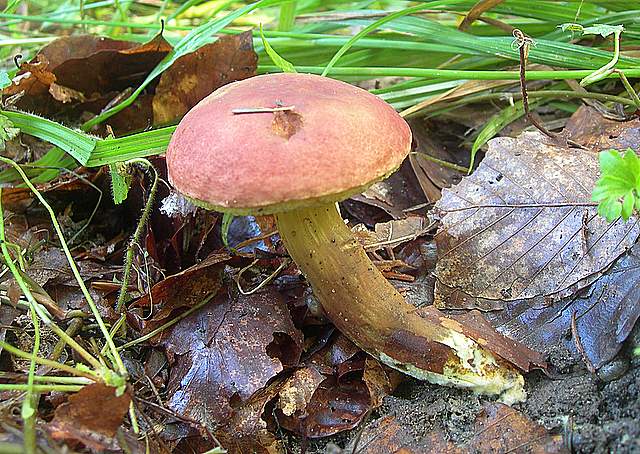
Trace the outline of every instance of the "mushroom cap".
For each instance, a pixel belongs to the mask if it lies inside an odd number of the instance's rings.
[[[197,204],[212,209],[240,214],[267,214],[344,199],[363,191],[371,184],[386,177],[398,168],[411,148],[411,129],[394,109],[375,95],[346,83],[325,77],[306,74],[279,73],[254,77],[226,85],[205,98],[186,114],[173,135],[166,154],[169,179],[175,188]],[[233,113],[238,109],[271,108],[282,107],[290,110],[244,113]]]

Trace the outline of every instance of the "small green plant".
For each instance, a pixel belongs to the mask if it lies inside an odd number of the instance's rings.
[[[602,151],[599,155],[601,177],[597,182],[592,194],[592,200],[599,203],[597,212],[611,222],[621,217],[625,220],[629,219],[634,210],[640,209],[640,159],[632,149],[627,149],[624,153],[614,150]]]

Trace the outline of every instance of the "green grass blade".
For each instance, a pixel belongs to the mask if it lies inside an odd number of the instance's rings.
[[[53,121],[34,115],[22,112],[12,111],[0,110],[0,114],[4,115],[10,119],[16,127],[25,133],[46,141],[55,145],[68,153],[83,165],[87,163],[93,152],[98,139],[59,124]]]

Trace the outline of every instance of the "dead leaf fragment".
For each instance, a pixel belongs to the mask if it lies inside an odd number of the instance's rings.
[[[142,44],[90,35],[73,35],[56,39],[41,49],[33,60],[21,64],[18,74],[11,85],[4,89],[5,96],[25,92],[16,105],[19,109],[35,112],[42,115],[51,116],[60,112],[64,104],[83,102],[90,99],[98,104],[90,106],[95,110],[99,110],[119,92],[138,85],[172,48],[160,34],[148,43]]]
[[[205,260],[177,274],[170,276],[153,286],[149,294],[144,296],[133,303],[133,307],[149,307],[153,304],[153,315],[147,320],[142,320],[140,324],[143,333],[149,333],[167,321],[174,311],[185,308],[193,307],[220,289],[222,284],[221,280],[222,264],[231,258],[226,252],[211,253]]]
[[[596,152],[609,149],[625,150],[629,148],[636,150],[640,149],[640,118],[633,118],[627,121],[617,121],[605,118],[593,107],[585,106],[581,106],[571,117],[567,123],[564,130],[567,136],[572,140]]]
[[[640,226],[635,216],[626,222],[620,220],[611,224],[598,215],[591,203],[591,191],[599,175],[597,154],[578,149],[558,147],[539,132],[521,134],[517,139],[499,138],[489,141],[489,150],[477,171],[449,190],[443,190],[443,197],[436,205],[435,212],[442,224],[436,236],[438,250],[436,305],[457,308],[499,309],[503,307],[503,302],[524,299],[556,300],[571,295],[595,281],[623,252],[632,246],[640,234]]]
[[[294,111],[287,110],[285,111],[275,111],[272,123],[272,129],[275,134],[288,140],[302,128],[303,124],[302,116]]]
[[[476,418],[474,434],[471,440],[466,444],[459,446],[446,439],[442,431],[434,430],[422,436],[412,433],[405,427],[401,426],[393,416],[388,416],[374,422],[365,428],[356,446],[355,441],[351,443],[349,452],[360,454],[394,453],[413,454],[465,454],[469,453],[482,454],[508,453],[559,454],[568,454],[561,435],[553,435],[543,427],[535,423],[522,413],[503,404],[497,403],[487,403]]]
[[[153,101],[153,112],[154,124],[164,124],[180,118],[201,100],[218,88],[228,83],[248,78],[256,74],[257,56],[253,49],[252,31],[248,31],[237,35],[229,36],[223,36],[213,43],[205,45],[194,52],[181,57],[168,69],[164,71],[159,81]]]
[[[474,436],[469,445],[470,452],[490,453],[505,452],[525,452],[537,454],[554,454],[569,453],[564,445],[562,435],[552,435],[542,426],[532,421],[524,414],[506,405],[499,403],[487,403],[476,419]]]
[[[344,336],[339,336],[333,343],[311,357],[308,363],[285,382],[279,394],[277,406],[280,410],[278,420],[281,426],[309,438],[319,438],[328,436],[356,427],[370,411],[381,405],[383,397],[389,394],[399,383],[399,373],[388,371],[372,358],[364,358],[362,352]]]
[[[122,423],[123,419],[129,408],[131,397],[128,391],[120,396],[116,396],[116,389],[100,383],[84,386],[78,393],[70,395],[68,401],[56,408],[54,420],[46,427],[53,438],[79,441],[95,451],[102,452],[108,449],[114,449],[119,448],[114,438],[119,427]]]

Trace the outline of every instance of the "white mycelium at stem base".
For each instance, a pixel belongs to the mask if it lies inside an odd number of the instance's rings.
[[[175,188],[202,207],[238,214],[276,214],[280,234],[289,252],[307,278],[326,313],[339,330],[365,351],[389,365],[410,375],[437,383],[470,388],[482,393],[501,394],[504,401],[511,402],[523,399],[523,379],[519,373],[462,333],[455,321],[443,318],[437,322],[422,318],[373,265],[335,209],[335,202],[365,190],[371,184],[385,178],[398,168],[411,149],[411,132],[405,121],[385,102],[364,90],[333,79],[303,74],[273,74],[256,77],[226,85],[204,99],[187,114],[178,126],[167,151],[168,176]]]

